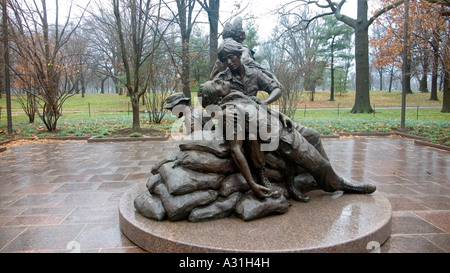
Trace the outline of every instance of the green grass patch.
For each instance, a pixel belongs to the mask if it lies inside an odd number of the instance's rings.
[[[323,108],[335,108],[339,107],[344,108],[352,108],[355,100],[355,92],[353,91],[345,92],[341,94],[338,91],[335,95],[335,101],[329,101],[330,97],[330,91],[320,91],[316,92],[314,102],[310,101],[311,96],[310,92],[302,92],[301,101],[297,107],[302,108],[306,105],[309,108],[316,108],[314,107]],[[372,107],[376,108],[387,107],[400,107],[402,104],[402,91],[394,91],[390,92],[386,91],[370,91],[370,99]],[[406,102],[406,106],[410,107],[423,106],[431,106],[438,107],[442,106],[443,93],[439,91],[438,96],[439,101],[430,101],[430,93],[413,92],[412,94],[407,94]]]
[[[116,112],[126,112],[131,110],[130,102],[130,98],[125,95],[111,94],[86,94],[84,98],[80,95],[75,95],[68,98],[63,107],[64,112],[80,111],[85,112],[91,111],[92,114],[103,111]],[[309,108],[319,108],[323,107],[334,108],[340,107],[345,108],[353,107],[355,96],[355,91],[350,91],[340,94],[338,91],[335,95],[335,101],[329,101],[330,95],[330,91],[317,91],[315,94],[315,102],[310,102],[310,92],[303,92],[298,108],[304,108],[305,104]],[[387,107],[401,107],[401,91],[395,91],[389,92],[385,91],[370,91],[371,105],[376,108]],[[415,92],[407,95],[407,106],[411,107],[422,106],[433,106],[437,107],[442,106],[443,93],[439,91],[438,95],[439,101],[429,101],[430,93]],[[13,112],[22,112],[22,109],[15,95],[12,95],[12,108]],[[0,106],[2,109],[2,116],[6,114],[6,96],[2,96],[0,100]],[[193,90],[192,95],[193,101],[197,101],[197,93]],[[259,96],[264,97],[266,93],[260,92]]]
[[[305,118],[296,121],[303,125],[314,129],[324,135],[331,135],[345,133],[391,133],[400,131],[400,119],[390,119],[373,117],[364,119],[360,118]],[[432,143],[448,145],[450,133],[450,121],[407,120],[405,124],[405,129],[407,133],[418,136],[429,138]]]
[[[40,138],[51,137],[89,137],[93,136],[98,138],[111,137],[123,137],[123,134],[117,134],[118,131],[129,130],[132,126],[132,117],[125,115],[96,117],[94,118],[78,117],[70,115],[65,115],[60,118],[56,132],[48,132],[42,121],[38,120],[34,124],[29,124],[26,117],[20,116],[13,117],[13,126],[14,134],[19,138],[32,137],[36,136]],[[164,120],[162,124],[153,124],[149,122],[146,115],[141,115],[141,129],[146,130],[151,129],[152,134],[160,136],[165,134],[170,131],[171,125],[174,121],[174,118]],[[1,120],[0,125],[0,141],[10,138],[11,136],[6,135],[6,120]]]
[[[135,133],[130,134],[130,137],[134,138],[138,138],[143,137],[143,135],[137,132],[133,132]]]
[[[89,110],[93,113],[99,111],[121,111],[125,112],[131,109],[130,98],[125,95],[109,94],[97,94],[91,95],[87,94],[84,99],[79,95],[75,95],[71,97],[65,102],[63,110],[70,111],[89,111]]]
[[[375,109],[375,114],[353,114],[347,109],[331,109],[333,110],[325,109],[305,109],[298,109],[296,112],[295,119],[312,118],[333,118],[337,117],[357,119],[369,119],[373,118],[396,119],[401,119],[401,109]],[[440,109],[436,109],[422,108],[419,107],[419,109],[415,108],[410,108],[406,109],[405,114],[406,120],[423,120],[446,121],[450,121],[450,113],[442,113]]]

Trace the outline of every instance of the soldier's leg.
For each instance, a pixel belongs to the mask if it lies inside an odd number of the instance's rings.
[[[279,149],[282,154],[287,157],[295,164],[297,164],[308,171],[315,179],[321,189],[328,192],[332,192],[340,190],[357,193],[371,193],[375,191],[375,186],[369,184],[359,185],[353,184],[346,181],[336,173],[327,159],[321,155],[317,149],[302,136],[299,132],[294,130],[291,134],[292,134],[289,142],[281,140]]]
[[[318,152],[327,160],[329,160],[328,156],[322,144],[321,137],[320,133],[315,130],[312,129],[301,125],[297,125],[296,129],[311,145],[315,147]]]
[[[267,178],[264,173],[265,167],[265,153],[261,149],[261,143],[255,139],[251,141],[244,141],[244,148],[247,160],[252,169],[256,180],[262,185],[269,188],[273,188],[270,182]]]

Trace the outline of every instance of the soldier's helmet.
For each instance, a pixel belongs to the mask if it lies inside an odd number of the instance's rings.
[[[171,109],[177,105],[181,102],[185,101],[188,102],[190,101],[190,98],[183,96],[185,95],[181,93],[177,93],[170,96],[166,99],[166,104],[165,108],[167,109]]]

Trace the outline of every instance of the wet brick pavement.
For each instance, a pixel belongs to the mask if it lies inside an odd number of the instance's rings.
[[[101,253],[136,253],[145,252],[135,245],[122,234],[119,227],[118,203],[123,193],[133,184],[147,181],[152,165],[178,149],[176,142],[131,142],[89,143],[85,141],[54,141],[50,142],[36,142],[20,145],[13,145],[0,154],[0,252],[6,253],[21,252],[70,252],[75,251]],[[450,251],[450,152],[424,146],[415,145],[413,140],[397,137],[350,137],[337,139],[324,139],[324,144],[333,166],[339,174],[356,182],[368,182],[376,184],[379,191],[389,199],[393,209],[392,236],[382,247],[381,252],[445,253]]]

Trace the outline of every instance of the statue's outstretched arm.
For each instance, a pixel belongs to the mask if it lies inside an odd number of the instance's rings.
[[[230,140],[229,143],[230,148],[232,157],[235,163],[243,176],[246,180],[252,190],[253,190],[257,197],[266,198],[272,196],[272,190],[268,188],[261,185],[257,184],[253,178],[249,165],[245,157],[243,150],[243,141],[237,140]]]
[[[279,88],[275,88],[270,94],[268,98],[264,101],[261,103],[268,105],[272,103],[277,101],[282,95],[282,90]]]

